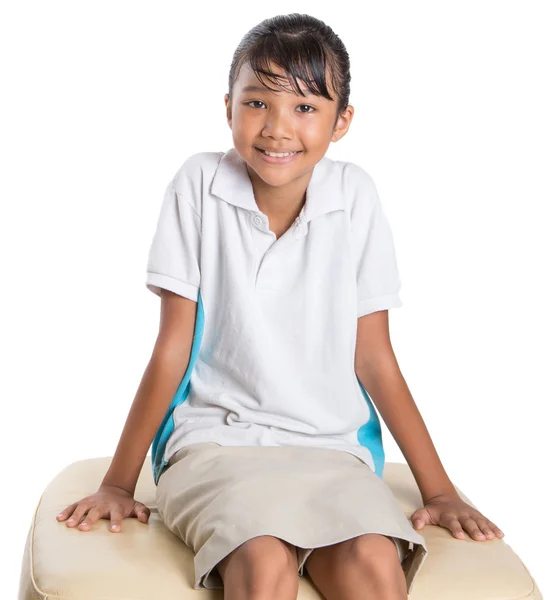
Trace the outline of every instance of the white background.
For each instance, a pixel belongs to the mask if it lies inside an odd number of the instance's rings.
[[[393,230],[401,274],[403,307],[391,311],[391,333],[398,361],[450,478],[506,534],[505,540],[528,567],[543,592],[547,593],[545,520],[547,311],[546,306],[548,119],[546,2],[361,2],[359,16],[347,4],[306,2],[191,4],[180,2],[96,2],[19,2],[2,6],[0,38],[2,63],[0,244],[2,280],[1,310],[2,490],[4,598],[15,598],[24,543],[34,510],[44,489],[65,466],[84,458],[112,456],[158,331],[160,300],[144,287],[146,260],[166,185],[187,156],[200,151],[225,151],[233,145],[223,102],[233,52],[245,32],[265,18],[294,11],[308,13],[327,22],[345,43],[351,58],[351,101],[356,113],[348,135],[328,150],[330,158],[357,162],[373,176]],[[403,456],[383,422],[386,461],[404,462]]]

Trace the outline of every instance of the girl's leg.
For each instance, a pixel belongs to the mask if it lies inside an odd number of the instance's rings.
[[[248,599],[267,600],[296,600],[299,584],[297,554],[294,546],[274,536],[258,536],[247,541],[233,551],[216,565],[223,581],[225,600],[244,600]]]
[[[372,533],[362,535],[340,543],[315,549],[309,556],[305,564],[305,568],[314,584],[327,600],[357,600],[373,598],[377,600],[408,600],[405,576],[394,541],[387,536]]]

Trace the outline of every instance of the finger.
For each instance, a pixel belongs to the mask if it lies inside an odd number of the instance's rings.
[[[77,527],[81,530],[90,530],[95,522],[102,516],[102,510],[97,506],[95,506],[90,509],[85,517]]]
[[[146,519],[146,515],[143,510],[147,508],[141,503],[137,501],[135,501],[128,516],[131,517],[135,517],[142,521],[144,516]]]
[[[148,522],[151,513],[150,509],[143,504],[141,503],[137,503],[135,507],[134,511],[136,515],[139,520],[145,523]]]
[[[440,518],[440,524],[449,529],[455,538],[464,539],[465,535],[460,523],[456,516],[452,515],[442,515]]]
[[[488,521],[490,527],[497,537],[501,538],[504,537],[504,533],[493,523],[494,522]]]
[[[121,532],[121,523],[123,519],[123,512],[120,506],[116,506],[115,508],[111,509],[110,516],[111,521],[110,530],[113,532]]]
[[[485,517],[482,516],[475,519],[478,527],[485,536],[486,538],[491,539],[495,537],[495,534],[490,527],[489,522]]]
[[[76,507],[78,503],[76,502],[67,507],[60,513],[56,517],[58,521],[62,521],[72,514],[73,511]]]
[[[72,527],[77,526],[86,513],[90,507],[86,504],[80,503],[75,510],[68,521],[66,523],[67,527]]]
[[[461,522],[464,527],[472,538],[479,540],[484,540],[485,536],[479,528],[474,518],[467,516],[461,516]]]
[[[414,513],[411,518],[411,520],[414,526],[418,529],[423,527],[427,521],[427,514],[425,510],[424,509],[420,509]]]

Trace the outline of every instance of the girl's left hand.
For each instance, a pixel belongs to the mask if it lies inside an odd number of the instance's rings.
[[[446,494],[441,494],[428,500],[423,507],[414,512],[410,518],[415,529],[420,530],[426,525],[437,525],[447,528],[456,538],[465,539],[463,527],[474,540],[483,541],[496,537],[500,538],[504,537],[504,533],[492,522],[485,517],[478,511],[462,500],[458,495]]]

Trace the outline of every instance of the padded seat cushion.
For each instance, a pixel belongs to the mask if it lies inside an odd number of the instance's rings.
[[[69,505],[96,491],[109,467],[112,457],[94,458],[73,463],[58,474],[43,492],[30,525],[22,562],[18,600],[159,600],[222,599],[223,591],[218,589],[194,590],[194,554],[183,542],[166,528],[157,512],[151,460],[147,455],[136,487],[135,498],[151,509],[148,525],[134,518],[122,520],[122,531],[114,534],[108,529],[110,521],[102,518],[88,531],[84,532],[57,521],[56,515]],[[417,576],[410,598],[414,600],[542,600],[541,594],[529,571],[504,539],[476,541],[467,536],[464,540],[457,540],[447,529],[436,526],[426,526],[421,532],[427,543],[429,555]],[[422,505],[420,492],[407,464],[386,462],[383,477],[408,517]],[[298,600],[323,600],[306,573],[300,580]],[[457,488],[462,499],[476,508],[472,502]]]

